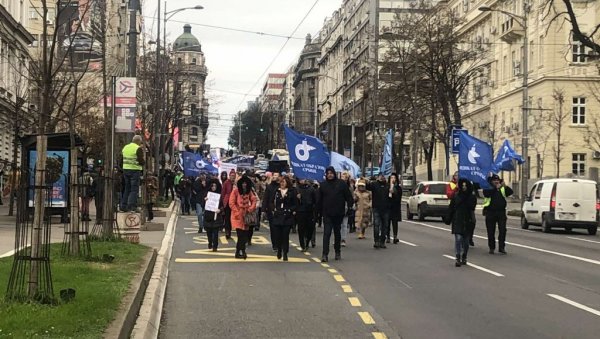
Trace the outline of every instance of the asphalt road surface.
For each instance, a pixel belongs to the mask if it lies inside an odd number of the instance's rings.
[[[600,236],[588,236],[586,231],[543,233],[533,225],[529,230],[521,230],[517,219],[508,219],[507,255],[487,254],[487,240],[483,219],[479,216],[475,239],[476,247],[470,250],[468,267],[454,268],[453,239],[448,226],[434,218],[421,222],[402,222],[400,226],[400,244],[377,250],[372,247],[372,228],[367,240],[357,240],[355,234],[348,234],[348,247],[342,249],[342,261],[330,261],[328,268],[312,260],[320,257],[320,238],[309,256],[291,248],[290,263],[278,262],[273,258],[267,230],[263,228],[255,237],[255,245],[249,249],[248,254],[260,255],[241,263],[233,258],[233,251],[224,249],[235,247],[232,240],[217,253],[230,253],[229,257],[208,255],[204,252],[189,252],[206,248],[192,223],[194,218],[184,217],[179,220],[170,271],[160,338],[426,338],[600,338]],[[292,243],[297,244],[297,234],[291,234]]]

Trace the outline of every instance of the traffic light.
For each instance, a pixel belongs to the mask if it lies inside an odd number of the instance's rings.
[[[263,126],[261,123],[260,132],[264,132]]]

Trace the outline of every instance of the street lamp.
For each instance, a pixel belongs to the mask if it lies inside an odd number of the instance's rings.
[[[523,1],[523,15],[519,15],[506,11],[485,6],[479,7],[479,10],[483,12],[498,12],[506,15],[517,21],[524,29],[523,44],[523,49],[522,72],[523,76],[522,85],[523,90],[522,93],[522,157],[526,160],[521,167],[521,187],[520,191],[522,203],[528,188],[529,170],[528,147],[528,80],[528,20],[527,16],[530,11],[530,6],[528,1]]]

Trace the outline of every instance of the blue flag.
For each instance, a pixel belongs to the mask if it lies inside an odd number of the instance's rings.
[[[465,131],[460,131],[459,158],[459,177],[467,179],[475,183],[479,184],[481,188],[486,189],[491,187],[487,180],[488,176],[494,169],[492,147],[487,143],[481,140],[471,136]]]
[[[211,164],[210,162],[203,159],[202,155],[194,153],[188,152],[182,152],[182,159],[184,174],[186,176],[196,177],[202,174],[218,174],[218,169]]]
[[[360,173],[360,168],[355,162],[348,158],[336,152],[331,151],[331,164],[335,169],[336,171],[340,172],[347,171],[351,174],[353,178],[358,178]]]
[[[383,150],[383,154],[380,173],[384,174],[387,177],[392,174],[392,157],[393,139],[392,128],[386,134],[385,140],[385,144]]]
[[[290,164],[293,169],[294,174],[300,179],[308,179],[322,181],[325,175],[326,167],[330,165],[330,158],[328,150],[322,142],[317,138],[299,133],[284,125],[287,149],[290,156]]]
[[[515,169],[513,160],[516,160],[519,164],[523,164],[525,161],[522,156],[516,153],[511,144],[509,140],[505,140],[498,152],[494,164],[494,170],[498,172],[501,171],[514,171]]]

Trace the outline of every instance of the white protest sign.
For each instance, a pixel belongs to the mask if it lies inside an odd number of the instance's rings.
[[[212,192],[208,192],[207,197],[207,199],[205,205],[205,210],[213,212],[216,212],[219,208],[220,194],[219,194]]]

